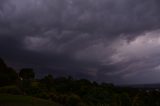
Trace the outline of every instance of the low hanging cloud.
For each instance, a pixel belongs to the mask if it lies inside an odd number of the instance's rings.
[[[0,0],[0,7],[0,56],[4,57],[8,62],[14,66],[29,66],[37,68],[39,75],[43,75],[45,73],[53,73],[59,75],[71,74],[76,77],[80,77],[89,78],[94,80],[118,83],[154,82],[159,80],[153,78],[152,80],[149,79],[145,81],[139,77],[147,78],[151,72],[158,74],[159,64],[158,59],[159,50],[158,47],[160,43],[159,42],[160,15],[159,12],[160,8],[159,4],[160,4],[159,0],[98,0],[36,0]]]
[[[132,78],[133,81],[135,77],[138,78],[144,79],[144,75],[145,75],[145,80],[149,82],[155,82],[151,79],[155,79],[154,76],[154,75],[156,76],[156,74],[160,73],[159,66],[159,58],[160,48],[159,50],[160,42],[160,35],[159,30],[154,30],[156,31],[147,32],[142,35],[141,35],[132,41],[128,43],[123,41],[118,45],[120,45],[117,49],[114,55],[111,56],[111,63],[114,64],[118,64],[122,63],[126,64],[126,67],[120,69],[121,71],[109,73],[113,75],[120,74],[122,74],[122,77],[126,79],[127,78]],[[160,81],[156,78],[156,82]],[[142,76],[143,78],[141,78]],[[149,73],[151,74],[148,74]]]

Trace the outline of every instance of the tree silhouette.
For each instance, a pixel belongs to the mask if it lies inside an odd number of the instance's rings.
[[[16,72],[13,68],[7,67],[7,66],[3,60],[3,59],[0,58],[0,86],[6,86],[4,85],[14,84],[18,78],[18,76]]]
[[[24,93],[25,94],[29,92],[30,92],[30,90],[32,87],[32,80],[34,79],[35,75],[33,69],[29,68],[24,68],[23,70],[22,68],[19,74],[20,80],[21,80],[20,83],[20,87]]]
[[[20,77],[24,80],[25,79],[26,80],[30,80],[34,79],[35,75],[34,71],[32,70],[34,69],[28,68],[24,68],[23,70],[22,68],[19,74],[19,78]]]
[[[46,88],[48,88],[46,89],[50,91],[54,83],[54,79],[52,75],[50,74],[46,76],[42,79],[41,80],[41,84],[40,85]]]

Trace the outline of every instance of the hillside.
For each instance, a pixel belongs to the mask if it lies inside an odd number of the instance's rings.
[[[51,101],[49,101],[45,100],[32,97],[26,96],[22,96],[12,95],[4,94],[0,94],[0,106],[61,106]]]

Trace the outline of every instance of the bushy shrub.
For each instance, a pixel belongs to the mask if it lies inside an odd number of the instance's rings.
[[[29,95],[34,96],[38,94],[41,94],[43,92],[40,88],[36,87],[31,87],[27,89],[25,89],[25,93]]]
[[[67,101],[67,106],[77,106],[81,103],[81,99],[78,95],[72,94],[68,96]]]
[[[49,94],[45,92],[42,92],[37,94],[34,96],[45,99],[50,99],[50,95]]]

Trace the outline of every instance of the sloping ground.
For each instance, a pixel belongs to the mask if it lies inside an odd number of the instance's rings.
[[[26,96],[22,96],[12,95],[4,94],[0,94],[0,106],[61,106],[61,105],[54,103],[55,102],[45,100],[32,97]]]

